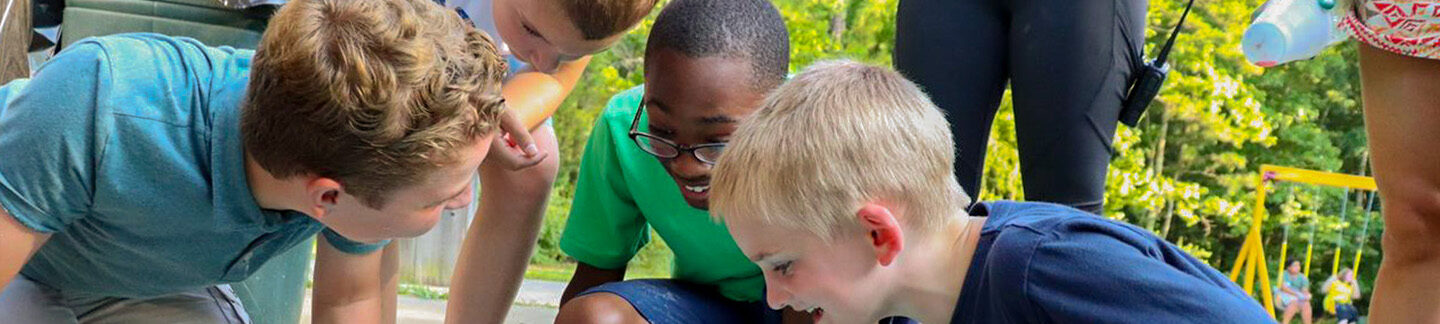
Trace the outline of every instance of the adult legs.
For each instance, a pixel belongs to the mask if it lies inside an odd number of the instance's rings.
[[[1007,77],[1006,45],[1009,22],[1001,5],[995,0],[901,0],[897,9],[894,65],[899,72],[918,84],[945,113],[953,134],[956,149],[955,172],[959,183],[972,200],[978,198],[983,172],[986,148],[994,115],[1003,94]]]
[[[1119,113],[1143,40],[1147,2],[1142,0],[1082,1],[1058,0],[1018,0],[1013,3],[1014,19],[1009,35],[1012,76],[1011,88],[1015,111],[1017,140],[1026,199],[1064,204],[1097,214],[1103,210],[1105,177],[1112,151],[1111,145]]]
[[[1360,51],[1363,105],[1374,176],[1382,196],[1382,213],[1385,220],[1382,246],[1385,251],[1377,277],[1371,307],[1372,323],[1440,323],[1440,281],[1433,280],[1440,272],[1440,161],[1440,95],[1440,61],[1404,56],[1361,44]]]

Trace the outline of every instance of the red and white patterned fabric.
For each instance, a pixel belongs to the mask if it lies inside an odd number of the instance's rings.
[[[1359,0],[1351,13],[1346,15],[1340,22],[1341,29],[1345,30],[1358,40],[1366,44],[1395,53],[1420,58],[1440,60],[1440,0]]]

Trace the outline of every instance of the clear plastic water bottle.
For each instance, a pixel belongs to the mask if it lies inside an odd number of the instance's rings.
[[[1269,67],[1292,61],[1307,59],[1313,57],[1329,46],[1344,40],[1348,35],[1338,29],[1338,17],[1329,12],[1333,5],[1333,0],[1271,0],[1261,7],[1254,20],[1243,35],[1242,44],[1244,54],[1250,63],[1263,67]]]

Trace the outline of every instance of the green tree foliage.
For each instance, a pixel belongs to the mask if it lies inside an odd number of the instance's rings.
[[[1260,0],[1198,0],[1171,55],[1172,72],[1159,97],[1136,128],[1119,127],[1113,145],[1116,152],[1108,173],[1104,216],[1147,228],[1219,269],[1228,271],[1250,226],[1261,226],[1273,276],[1282,240],[1289,239],[1289,256],[1304,258],[1305,245],[1313,236],[1315,247],[1310,276],[1315,283],[1327,278],[1338,245],[1346,267],[1352,263],[1357,242],[1366,238],[1366,256],[1358,272],[1362,283],[1371,281],[1378,266],[1380,221],[1377,210],[1368,214],[1363,193],[1301,184],[1275,184],[1265,204],[1270,214],[1262,224],[1251,224],[1258,166],[1272,164],[1351,174],[1368,174],[1355,45],[1352,41],[1331,48],[1314,59],[1263,69],[1245,62],[1239,42]],[[653,15],[606,53],[595,56],[584,79],[554,118],[561,149],[561,167],[535,262],[553,263],[566,261],[556,245],[570,206],[579,159],[594,120],[610,95],[643,82],[643,49]],[[891,64],[896,0],[776,0],[792,38],[792,72],[818,60],[844,58],[883,65]],[[980,199],[1023,199],[1014,134],[1014,120],[1007,93],[992,131]],[[1154,53],[1175,24],[1186,2],[1178,0],[1150,1],[1145,53]],[[655,269],[668,266],[669,254],[658,239],[639,256],[638,265]]]
[[[1109,173],[1106,216],[1149,228],[1169,241],[1176,242],[1214,266],[1228,271],[1250,226],[1261,226],[1272,276],[1283,240],[1289,237],[1289,258],[1304,258],[1306,244],[1314,237],[1311,278],[1318,282],[1329,276],[1338,245],[1343,256],[1342,266],[1350,266],[1360,237],[1368,237],[1366,256],[1359,273],[1363,283],[1372,280],[1378,265],[1379,214],[1366,213],[1362,194],[1335,188],[1283,183],[1272,186],[1265,208],[1270,212],[1263,224],[1251,224],[1259,165],[1271,164],[1350,174],[1368,174],[1355,45],[1351,41],[1331,48],[1315,58],[1264,70],[1245,62],[1238,42],[1260,0],[1199,0],[1187,21],[1171,59],[1172,72],[1160,96],[1137,129],[1120,128],[1115,143],[1117,153]],[[1147,53],[1157,49],[1183,9],[1185,1],[1151,1],[1148,19]],[[1367,214],[1373,223],[1362,229]]]

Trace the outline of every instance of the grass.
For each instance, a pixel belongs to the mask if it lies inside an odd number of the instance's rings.
[[[557,264],[531,264],[526,270],[525,279],[558,282],[566,283],[570,280],[574,274],[576,268],[576,264],[572,262]],[[626,280],[637,279],[660,278],[670,278],[670,273],[668,263],[663,265],[639,264],[632,262],[626,273]]]
[[[575,263],[565,263],[567,264],[551,265],[533,264],[528,267],[524,276],[526,279],[559,282],[568,282],[573,275],[575,268]]]
[[[535,303],[529,302],[517,301],[513,303],[513,305],[529,307],[542,308],[550,308],[552,309],[559,308],[555,305],[544,303]]]
[[[640,250],[631,261],[627,264],[626,279],[661,278],[670,278],[673,254],[661,237],[652,233],[652,241]],[[532,262],[528,267],[525,274],[526,279],[560,282],[568,282],[574,274],[576,263],[568,259],[564,261]]]
[[[449,294],[423,285],[405,284],[400,284],[397,291],[401,295],[405,295],[422,299],[433,300],[447,300]]]

